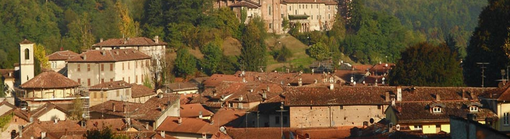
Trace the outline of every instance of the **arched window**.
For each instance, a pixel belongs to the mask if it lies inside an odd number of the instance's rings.
[[[25,56],[25,60],[29,60],[30,58],[30,54],[29,56],[30,52],[29,53],[30,50],[28,48],[24,50]]]

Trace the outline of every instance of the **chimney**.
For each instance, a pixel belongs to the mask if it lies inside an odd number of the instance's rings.
[[[203,118],[202,111],[199,111],[199,118],[202,119]]]
[[[436,94],[436,101],[440,101],[441,99],[439,94]]]
[[[246,80],[244,76],[243,76],[242,80],[245,84],[246,82]]]
[[[334,90],[334,84],[332,82],[329,87],[330,90]]]
[[[58,123],[58,119],[56,118],[54,118],[54,124],[57,124]]]
[[[86,60],[86,54],[83,55],[83,60]]]
[[[302,79],[301,76],[298,80],[298,86],[302,86]]]
[[[210,123],[210,125],[214,125],[214,120],[211,120]]]
[[[287,68],[286,71],[287,69],[287,73],[290,73],[290,69]],[[313,70],[313,69],[312,68],[312,70]]]
[[[23,132],[23,126],[21,125],[17,126],[19,127],[19,137],[22,138]]]
[[[397,101],[402,101],[402,90],[401,86],[397,86],[397,99],[396,97]]]
[[[146,122],[146,130],[149,130],[149,122]]]
[[[265,91],[264,90],[262,98],[265,99],[267,99],[267,95]]]
[[[182,122],[182,118],[180,116],[178,119],[178,124],[180,125]]]
[[[386,92],[385,95],[385,101],[388,102],[390,101],[390,92]]]
[[[115,103],[112,103],[112,111],[115,112],[116,111],[115,107]]]
[[[267,91],[270,91],[270,88],[268,84],[267,89]]]
[[[160,135],[164,138],[165,138],[165,131],[160,131]]]
[[[100,42],[103,42],[103,38],[100,38]]]
[[[129,129],[130,126],[131,128],[131,122],[130,118],[125,118],[126,123]]]
[[[85,127],[86,125],[86,121],[82,120],[79,122],[81,123],[81,127]]]
[[[312,67],[311,72],[312,76],[314,73],[314,69]]]
[[[41,139],[47,138],[46,137],[46,132],[43,132],[42,130],[41,135]]]
[[[127,108],[125,103],[123,106],[123,112],[126,113],[127,113]]]
[[[463,88],[461,94],[462,92],[462,99],[464,100],[468,100],[467,95],[466,97],[466,93],[464,89]]]
[[[154,38],[154,42],[157,43],[159,43],[159,36],[156,35]]]

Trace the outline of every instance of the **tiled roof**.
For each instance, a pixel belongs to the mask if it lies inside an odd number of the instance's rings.
[[[170,83],[166,85],[167,87],[173,91],[178,91],[193,90],[197,90],[198,88],[197,84],[192,83],[188,82],[180,82],[176,83]]]
[[[181,117],[194,118],[199,117],[200,112],[204,117],[211,116],[214,114],[210,111],[204,108],[201,104],[197,103],[193,103],[195,104],[191,104],[179,105],[181,106],[180,115]]]
[[[75,56],[76,56],[80,55],[72,51],[66,50],[64,51],[58,51],[53,53],[49,55],[47,55],[47,56],[49,60],[50,61],[63,60],[67,60]]]
[[[58,106],[53,104],[53,103],[48,102],[42,105],[38,108],[32,111],[30,111],[31,116],[37,119],[38,118],[48,112],[54,109],[56,109],[62,111],[63,113],[67,113],[66,112],[63,108],[61,108]],[[59,120],[63,120],[65,119],[61,119]]]
[[[242,117],[246,114],[246,111],[244,110],[239,110],[233,109],[224,108],[220,109],[215,113],[211,119],[215,125],[222,126],[238,126],[245,120],[243,119],[239,119]]]
[[[154,90],[143,85],[133,84],[131,84],[131,88],[132,92],[131,94],[132,96],[130,97],[135,98],[147,96],[155,95],[155,94]]]
[[[158,40],[158,43],[157,43],[151,39],[144,37],[136,37],[134,38],[125,38],[109,39],[102,42],[97,43],[93,45],[94,47],[107,46],[153,46],[162,45],[166,45],[167,43],[161,41],[163,40]]]
[[[285,138],[290,138],[289,135],[296,139],[305,139],[305,135],[307,135],[312,139],[316,138],[321,139],[329,139],[348,138],[350,135],[350,129],[354,127],[346,126],[343,127],[331,128],[290,128],[286,127],[282,128],[276,127],[272,127],[250,128],[227,128],[226,132],[228,136],[234,139],[249,139],[253,138],[268,139],[281,138],[282,130]],[[218,134],[223,134],[222,132]]]
[[[472,101],[438,101],[434,102],[430,101],[428,102],[408,102],[396,103],[396,105],[391,107],[397,112],[396,115],[399,123],[415,123],[420,122],[418,123],[429,122],[449,122],[450,115],[461,117],[466,117],[470,112],[468,105]],[[473,112],[477,120],[485,120],[485,118],[497,118],[496,114],[490,110],[485,108],[479,108],[477,112]],[[431,109],[434,104],[445,105],[441,109],[442,113],[433,113]]]
[[[284,91],[280,84],[262,83],[258,83],[254,82],[248,83],[232,83],[224,82],[215,88],[211,88],[207,89],[203,92],[201,98],[196,97],[192,99],[191,103],[200,103],[200,102],[204,104],[208,107],[219,108],[223,102],[239,102],[243,103],[252,102],[263,102],[280,94]],[[265,98],[263,97],[265,93]]]
[[[86,50],[88,51],[82,53],[78,56],[76,56],[68,60],[68,62],[109,62],[126,61],[133,60],[150,59],[151,57],[137,50],[133,49],[114,49],[112,50]]]
[[[499,101],[510,101],[510,83],[509,83],[505,85],[505,86],[497,88],[488,88],[486,92],[480,95],[481,96],[485,98],[493,98],[498,100]]]
[[[330,4],[332,3],[336,3],[336,1],[332,0],[285,0],[282,2],[287,3],[304,3],[302,4],[307,3],[326,3]]]
[[[71,88],[80,86],[80,84],[79,83],[64,76],[63,75],[56,72],[48,71],[50,72],[45,72],[41,73],[23,84],[20,87],[24,89],[29,89],[27,88],[34,89],[46,89],[67,88]]]
[[[201,135],[204,134],[208,134],[210,135],[217,132],[219,128],[220,127],[214,124],[215,123],[211,124],[209,121],[201,119],[195,118],[181,118],[181,122],[179,125],[179,117],[167,117],[163,122],[157,129],[157,130],[161,131],[165,131],[175,133],[186,133],[197,134]]]
[[[126,115],[131,114],[135,111],[135,110],[140,109],[143,104],[137,103],[127,102],[112,100],[110,100],[103,103],[90,107],[90,109],[89,109],[91,112],[102,113],[110,115],[113,115],[121,117],[126,117]],[[113,106],[115,106],[115,111],[113,111]],[[126,111],[123,110],[126,109]]]
[[[21,44],[34,44],[32,42],[26,39],[24,39],[24,40],[19,43]]]
[[[14,69],[0,69],[0,77],[2,76],[6,78],[14,78],[15,74],[14,71]]]
[[[89,86],[89,90],[96,90],[94,91],[103,90],[114,90],[119,89],[128,88],[132,87],[132,85],[122,80],[118,80],[120,81],[106,82],[94,85],[90,87]]]
[[[163,94],[161,99],[159,96],[155,97],[153,97],[148,100],[139,107],[139,109],[135,110],[132,115],[133,118],[143,120],[155,120],[162,114],[162,110],[165,110],[168,102],[173,103],[180,99],[180,95],[170,94]]]
[[[215,74],[214,74],[212,76],[203,82],[204,86],[207,87],[215,87],[217,86],[221,83],[225,81],[241,82],[242,80],[243,79],[239,77],[234,75]]]
[[[376,87],[368,86],[341,86],[334,89],[333,91],[326,87],[288,87],[283,95],[285,96],[285,105],[291,106],[296,105],[346,105],[369,104],[389,104],[386,100],[386,92],[393,96],[397,94],[397,87],[391,86],[380,86]],[[441,100],[471,100],[476,99],[477,94],[481,93],[482,88],[464,87],[409,87],[404,86],[401,87],[402,95],[402,101],[432,101],[436,100],[436,96],[439,95]],[[463,97],[462,92],[464,92],[464,99]]]
[[[253,8],[257,8],[261,6],[261,5],[258,4],[250,1],[242,1],[229,5],[229,7],[244,7]]]
[[[382,64],[378,64],[374,65],[371,69],[370,67],[370,72],[376,72],[380,73],[384,72],[385,73],[392,69],[394,66],[395,68],[395,64],[393,63],[380,63]]]

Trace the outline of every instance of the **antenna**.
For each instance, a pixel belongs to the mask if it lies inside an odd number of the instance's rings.
[[[484,83],[485,75],[484,73],[486,68],[488,68],[485,66],[491,64],[487,62],[478,62],[475,64],[480,65],[482,66],[480,67],[482,71],[481,72],[481,85],[482,89],[484,87]]]

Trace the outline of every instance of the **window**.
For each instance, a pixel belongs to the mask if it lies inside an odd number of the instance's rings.
[[[110,71],[113,71],[113,64],[110,64]]]
[[[330,6],[328,6],[328,9],[330,9]]]
[[[287,118],[289,117],[283,116],[283,121],[282,121],[284,125],[287,124],[288,119]]]
[[[25,55],[25,60],[29,60],[30,58],[30,52],[28,51],[30,51],[27,47],[24,51]]]
[[[297,15],[297,10],[295,10],[295,15]]]
[[[435,106],[437,107],[433,107],[433,112],[436,113],[441,113],[441,107],[439,107]]]
[[[299,5],[299,9],[301,9],[301,5]]]
[[[313,21],[313,15],[310,16]]]
[[[268,14],[271,15],[271,7],[272,6],[268,5]]]
[[[81,65],[79,64],[77,64],[77,71],[79,72],[81,69]]]
[[[97,98],[97,92],[96,92],[94,93],[93,94],[93,98]]]
[[[315,17],[318,19],[320,19],[320,16],[318,15]]]
[[[281,14],[281,18],[283,19],[284,18],[284,14]]]
[[[508,125],[509,123],[509,115],[510,113],[506,112],[503,114],[503,123],[504,125]]]
[[[87,71],[90,71],[90,64],[87,64]]]
[[[112,79],[111,77],[110,82],[113,82],[113,78]]]
[[[309,8],[308,7],[308,5],[305,5],[305,9]]]
[[[478,107],[476,106],[470,106],[470,112],[478,112]]]
[[[293,10],[292,9],[292,6],[289,6],[289,11]]]
[[[279,126],[280,122],[280,116],[276,116],[275,119],[275,124],[278,124]]]
[[[78,77],[77,82],[81,84],[81,79],[79,78]]]
[[[118,89],[116,92],[116,96],[119,97],[120,91]]]
[[[124,70],[124,66],[125,66],[123,62],[122,64],[122,70]]]
[[[343,109],[343,105],[340,105],[340,109]]]
[[[104,71],[104,64],[101,64],[101,71]]]
[[[382,109],[382,106],[381,105],[377,105],[377,109]]]
[[[102,78],[101,81],[101,83],[104,83],[104,78]]]
[[[272,23],[269,23],[269,27],[271,30],[272,26]]]
[[[138,81],[138,75],[135,75],[135,83],[139,82]]]
[[[329,13],[328,15],[328,19],[332,19],[330,18],[331,16]]]
[[[319,5],[316,5],[317,9],[319,8]]]
[[[128,77],[128,83],[132,83],[130,81],[130,77]]]
[[[414,130],[422,130],[422,128],[423,130],[422,125],[414,125]]]
[[[90,86],[91,85],[90,78],[88,78],[87,81],[87,86]]]
[[[135,61],[135,69],[138,68],[138,61]]]

